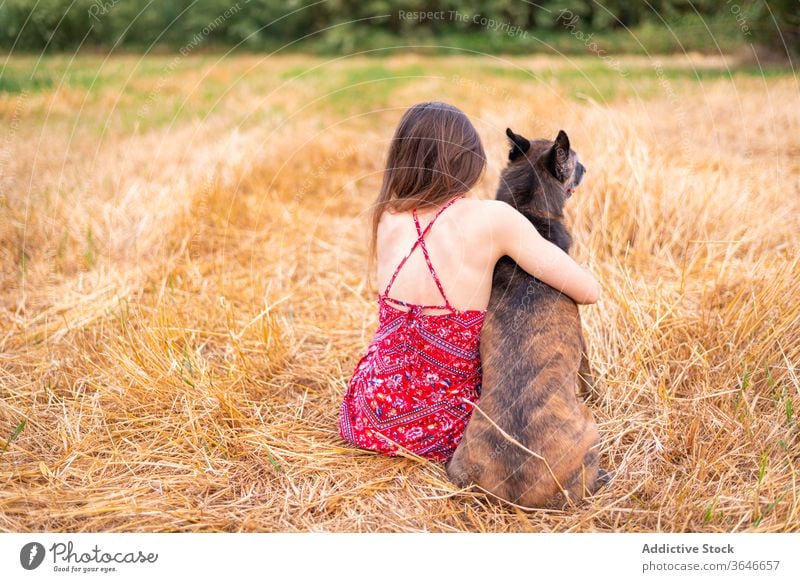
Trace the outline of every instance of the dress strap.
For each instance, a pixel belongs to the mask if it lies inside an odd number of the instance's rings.
[[[402,267],[414,251],[418,244],[422,246],[423,252],[430,271],[445,302],[443,307],[452,308],[445,294],[442,286],[432,266],[424,241],[424,237],[429,231],[433,224],[443,211],[463,196],[460,195],[453,198],[440,208],[431,220],[421,232],[415,208],[412,212],[418,237],[407,254],[398,265],[391,278],[383,294],[384,298],[388,295],[389,291]]]
[[[438,277],[432,264],[424,238],[425,234],[430,230],[432,224],[436,217],[427,225],[424,231],[421,230],[415,208],[412,213],[418,236],[418,240],[421,247],[430,272],[445,302],[445,306],[451,308],[450,302],[446,295],[442,285]]]

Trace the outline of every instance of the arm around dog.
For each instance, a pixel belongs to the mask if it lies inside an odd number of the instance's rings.
[[[576,262],[566,253],[558,247],[541,236],[535,227],[521,214],[511,206],[502,201],[492,205],[494,232],[498,259],[505,255],[509,256],[524,270],[538,279],[572,298],[577,304],[594,304],[599,299],[600,286],[590,272]]]

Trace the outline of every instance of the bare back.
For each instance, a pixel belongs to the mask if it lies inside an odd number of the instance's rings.
[[[454,204],[439,216],[424,239],[432,263],[452,306],[460,310],[486,310],[490,298],[493,270],[499,255],[487,219],[489,205],[497,203],[465,198]],[[379,292],[383,293],[393,273],[418,238],[411,211],[398,213],[386,210],[380,219],[377,236],[377,280]],[[409,257],[399,272],[391,288],[391,296],[409,303],[425,305],[436,305],[442,303],[442,296],[428,268],[421,248],[417,248]],[[426,227],[439,209],[418,210],[417,214],[422,230]],[[443,312],[447,310],[428,310],[432,313]]]

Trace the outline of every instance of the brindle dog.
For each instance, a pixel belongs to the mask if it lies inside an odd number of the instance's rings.
[[[592,391],[593,382],[587,358],[578,307],[572,299],[528,274],[508,257],[503,257],[495,266],[492,291],[481,341],[483,377],[479,409],[475,409],[462,439],[446,469],[451,480],[460,487],[473,483],[499,498],[526,507],[562,507],[596,491],[609,477],[598,466],[598,430],[589,410],[577,399],[576,392],[585,397]],[[567,252],[572,240],[563,222],[563,205],[584,177],[585,169],[570,146],[567,134],[561,130],[554,141],[527,139],[507,129],[511,145],[508,165],[502,174],[497,199],[508,203],[530,220],[542,236]]]

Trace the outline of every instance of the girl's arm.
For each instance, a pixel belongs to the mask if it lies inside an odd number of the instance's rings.
[[[577,304],[592,304],[598,300],[600,293],[600,286],[593,276],[557,246],[543,238],[536,229],[522,214],[506,203],[493,201],[493,230],[498,251],[498,258],[506,254],[526,271],[538,279],[572,298]]]

